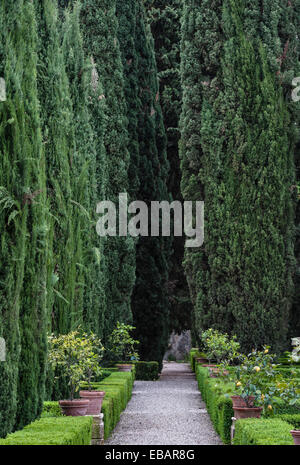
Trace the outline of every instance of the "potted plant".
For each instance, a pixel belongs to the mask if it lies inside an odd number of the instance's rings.
[[[263,407],[272,411],[275,400],[277,388],[276,387],[278,374],[275,369],[276,365],[274,362],[276,356],[269,353],[269,347],[264,347],[263,351],[258,351],[254,350],[248,355],[239,354],[239,365],[235,366],[231,368],[229,378],[235,382],[236,390],[236,394],[231,396],[233,404],[234,415],[236,419],[247,418],[260,418]]]
[[[117,322],[117,327],[112,333],[109,340],[110,346],[110,353],[112,357],[115,361],[121,361],[126,363],[120,363],[116,364],[120,372],[121,371],[131,371],[133,365],[125,362],[133,362],[139,360],[139,355],[135,347],[135,346],[139,344],[139,341],[133,339],[130,334],[130,331],[134,331],[135,327],[129,325],[125,325],[124,323]]]
[[[89,404],[89,399],[75,399],[75,394],[79,391],[80,383],[84,380],[87,367],[87,361],[90,354],[90,349],[83,339],[80,336],[78,331],[73,331],[68,334],[56,336],[53,335],[49,337],[49,361],[54,371],[56,367],[60,367],[64,377],[67,377],[70,390],[70,399],[66,400],[60,400],[59,403],[64,415],[71,416],[81,416],[86,415]]]
[[[236,335],[231,338],[226,334],[221,333],[218,330],[210,329],[204,332],[203,332],[201,337],[204,347],[205,352],[209,362],[216,361],[218,365],[225,360],[233,360],[237,356],[240,345],[236,340]],[[209,363],[201,365],[209,368],[212,378],[220,374],[228,374],[226,370],[221,372],[219,367],[214,364]]]
[[[101,342],[93,332],[89,334],[85,333],[83,336],[83,344],[85,345],[86,355],[86,359],[84,369],[85,375],[85,379],[88,385],[88,390],[81,390],[79,394],[81,399],[89,400],[89,404],[86,415],[100,415],[102,407],[102,403],[105,396],[105,391],[98,391],[92,390],[92,379],[96,376],[102,376],[102,370],[100,364],[103,357],[104,348]]]

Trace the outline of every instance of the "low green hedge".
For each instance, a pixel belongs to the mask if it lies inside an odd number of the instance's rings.
[[[8,435],[6,439],[0,439],[0,445],[91,445],[92,429],[93,418],[89,416],[85,417],[71,417],[49,418],[42,418],[28,425],[24,429]]]
[[[232,401],[230,397],[234,391],[234,384],[225,382],[220,378],[210,378],[208,369],[198,365],[196,371],[196,375],[198,386],[202,396],[203,401],[206,403],[207,410],[209,414],[215,429],[225,444],[230,444],[231,427],[233,414]]]
[[[61,417],[62,415],[62,411],[57,401],[46,401],[48,402],[44,402],[43,406],[42,417]]]
[[[154,381],[159,379],[159,363],[155,361],[151,362],[139,361],[135,363],[136,377],[137,380],[146,381]]]
[[[292,426],[291,424],[280,419],[275,418],[273,419],[249,419],[237,420],[235,428],[234,445],[293,445],[294,443],[293,439],[290,433]]]
[[[105,391],[105,395],[102,406],[102,412],[104,415],[104,431],[105,439],[107,439],[119,421],[121,413],[126,407],[132,395],[132,391],[135,377],[135,370],[131,372],[114,372],[108,377],[100,383],[92,383],[92,389],[95,390]],[[83,385],[84,388],[87,385]]]
[[[274,417],[284,421],[285,421],[289,423],[293,426],[294,429],[300,430],[300,415],[299,413],[297,414],[287,414],[277,415]]]
[[[195,363],[195,359],[202,356],[200,355],[202,355],[198,348],[192,348],[190,352],[190,365],[193,371],[195,371],[195,367],[196,367]]]
[[[102,412],[104,415],[104,431],[105,439],[107,439],[119,421],[121,413],[126,407],[128,402],[131,398],[134,381],[134,372],[123,372],[113,371],[110,375],[103,380],[104,381],[92,383],[92,390],[106,391],[102,406]],[[42,415],[43,418],[48,417],[56,417],[62,415],[58,402],[45,402]],[[81,387],[84,389],[88,387],[87,383],[82,383]]]

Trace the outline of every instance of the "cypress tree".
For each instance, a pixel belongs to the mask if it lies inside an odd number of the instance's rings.
[[[104,135],[104,144],[106,151],[107,162],[105,166],[105,191],[99,201],[107,199],[113,202],[117,205],[119,200],[119,193],[128,192],[129,187],[128,172],[130,161],[128,149],[127,114],[124,85],[123,70],[118,39],[117,37],[118,27],[116,16],[116,2],[105,0],[82,0],[81,21],[86,53],[92,56],[103,86],[103,94],[101,98],[105,99],[106,106],[105,115],[107,126]],[[104,246],[105,265],[107,270],[105,291],[106,305],[106,310],[104,322],[104,336],[107,337],[111,333],[116,321],[131,322],[132,316],[130,303],[135,277],[135,248],[133,239],[129,237],[107,237]]]
[[[105,289],[103,271],[101,267],[103,248],[97,235],[95,226],[96,220],[95,214],[97,202],[101,195],[102,185],[101,176],[97,177],[97,159],[96,142],[100,151],[98,161],[100,165],[105,155],[103,147],[103,129],[98,128],[98,133],[102,136],[97,141],[92,125],[93,120],[91,116],[93,109],[97,106],[97,116],[101,116],[100,124],[103,123],[104,101],[100,98],[103,93],[102,89],[98,84],[96,89],[92,80],[95,70],[91,61],[85,57],[79,19],[81,6],[79,2],[74,5],[74,11],[66,12],[66,19],[63,30],[63,48],[67,73],[69,78],[74,115],[74,125],[76,145],[76,173],[74,185],[75,189],[76,201],[82,213],[78,220],[77,228],[79,237],[77,246],[81,243],[82,251],[82,279],[84,288],[83,301],[83,320],[85,328],[94,332],[102,338],[105,312],[105,299],[104,293]]]
[[[212,326],[237,335],[245,350],[264,344],[271,344],[276,351],[285,346],[292,292],[293,258],[293,203],[290,189],[294,180],[294,139],[292,119],[284,95],[284,79],[278,79],[285,73],[281,62],[277,60],[281,46],[279,30],[283,16],[281,7],[271,9],[268,1],[263,6],[244,1],[234,2],[230,1],[219,2],[218,13],[208,28],[203,1],[192,19],[188,14],[193,2],[186,2],[183,32],[185,102],[182,122],[184,127],[183,146],[183,193],[201,196],[206,202],[206,236],[204,249],[187,255],[187,264],[194,294],[197,331]],[[203,43],[207,40],[211,41],[211,55],[205,53],[210,62],[206,68],[206,76],[194,90],[201,105],[199,113],[192,105],[193,99],[187,72],[196,56],[196,49],[205,50]],[[189,114],[197,116],[200,133],[185,119]],[[199,74],[203,76],[199,56]],[[186,137],[190,129],[191,143]],[[296,32],[291,30],[291,39]],[[197,270],[194,280],[192,273]]]
[[[7,361],[0,364],[1,391],[0,398],[0,436],[4,436],[15,427],[21,427],[26,423],[31,421],[41,412],[45,382],[46,334],[47,315],[46,310],[46,281],[47,237],[48,231],[47,218],[44,153],[42,145],[36,82],[36,26],[32,2],[18,0],[13,2],[2,1],[0,7],[1,36],[0,56],[0,72],[6,81],[7,91],[7,100],[0,103],[0,121],[1,133],[0,140],[1,162],[0,176],[1,194],[1,286],[0,335],[5,338],[7,345]]]
[[[170,171],[167,186],[174,200],[183,201],[180,188],[181,176],[178,144],[180,136],[179,126],[182,98],[180,70],[180,47],[182,4],[181,0],[147,0],[145,3],[147,11],[147,16],[154,40],[156,60],[157,64],[161,104],[167,138],[167,155],[170,166]],[[187,283],[182,264],[184,253],[184,238],[174,237],[173,242],[173,252],[170,265],[169,278],[169,296],[171,311],[170,325],[177,332],[191,328],[191,321],[192,307]]]
[[[141,1],[133,0],[129,2],[117,1],[117,13],[119,24],[119,36],[125,73],[126,93],[128,108],[129,132],[132,150],[131,166],[133,172],[135,168],[138,177],[131,192],[139,200],[146,202],[149,207],[152,200],[170,200],[167,188],[167,180],[169,167],[166,154],[166,139],[159,97],[159,91],[153,41],[150,31],[146,27],[146,19],[144,7]],[[142,359],[161,361],[165,352],[169,334],[169,304],[167,294],[168,270],[168,260],[170,256],[170,238],[156,237],[139,237],[136,248],[136,283],[132,299],[133,322],[136,327],[136,336],[140,341],[139,351]]]
[[[78,232],[77,220],[81,217],[80,209],[77,204],[75,191],[77,178],[77,160],[75,135],[73,126],[74,116],[68,77],[66,72],[63,52],[61,44],[61,26],[58,15],[57,4],[55,0],[44,0],[40,2],[35,0],[35,7],[39,33],[38,62],[38,88],[41,111],[43,141],[45,149],[47,180],[47,188],[50,212],[49,221],[50,225],[48,265],[48,305],[50,313],[49,330],[58,334],[64,334],[77,327],[82,323],[82,275],[81,258],[78,253],[82,244]],[[48,372],[47,387],[47,398],[64,398],[68,396],[67,380],[54,382],[52,370]]]

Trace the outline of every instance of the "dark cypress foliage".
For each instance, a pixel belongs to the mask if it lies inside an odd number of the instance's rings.
[[[46,0],[35,3],[37,20],[39,27],[39,63],[38,86],[42,112],[43,136],[46,154],[47,180],[51,216],[50,239],[52,246],[52,254],[49,258],[49,297],[50,301],[52,330],[58,333],[65,333],[82,320],[76,316],[75,305],[76,271],[76,242],[75,221],[76,209],[73,203],[74,197],[72,182],[72,167],[75,151],[75,141],[73,125],[73,111],[68,79],[66,74],[63,54],[60,42],[60,30],[56,2],[52,0]]]
[[[180,123],[181,136],[180,145],[181,167],[182,174],[181,189],[184,200],[192,201],[204,200],[204,187],[205,179],[203,171],[203,154],[200,137],[201,115],[203,100],[203,88],[209,79],[214,80],[219,69],[221,59],[220,55],[222,44],[222,32],[220,26],[220,21],[222,6],[222,0],[212,1],[185,0],[184,5],[182,23],[181,58],[181,73],[183,96],[183,104]],[[201,325],[199,318],[200,308],[204,312],[208,311],[209,305],[207,301],[207,282],[209,281],[206,246],[199,249],[187,249],[185,253],[184,267],[188,282],[194,310],[192,319],[195,333],[199,332]]]
[[[105,117],[107,122],[107,128],[104,134],[104,144],[106,151],[107,160],[105,176],[105,197],[99,198],[99,201],[106,199],[118,203],[120,193],[127,192],[129,188],[128,175],[130,160],[128,149],[128,138],[126,113],[127,113],[124,89],[123,69],[121,60],[119,44],[117,36],[118,25],[116,17],[116,5],[115,0],[82,0],[81,21],[83,30],[84,44],[87,55],[92,56],[103,86],[103,94],[101,98],[105,99],[106,105]],[[109,237],[105,242],[103,253],[105,258],[105,264],[107,271],[105,292],[106,302],[106,310],[104,322],[104,336],[108,336],[117,321],[131,322],[132,318],[130,303],[131,296],[135,279],[135,248],[133,239],[129,237]]]
[[[97,201],[101,194],[102,180],[97,178],[97,161],[101,163],[103,156],[103,136],[97,139],[93,130],[91,114],[95,106],[100,117],[104,110],[104,101],[100,98],[103,93],[99,83],[93,81],[94,66],[91,61],[91,56],[88,60],[84,54],[82,37],[80,29],[80,3],[76,3],[73,12],[66,12],[66,19],[63,30],[63,47],[66,69],[69,78],[74,117],[73,123],[75,131],[76,151],[76,157],[74,161],[74,191],[76,203],[81,214],[78,218],[77,228],[78,232],[78,239],[77,246],[81,256],[81,276],[83,291],[83,313],[82,317],[85,328],[94,332],[102,337],[103,331],[105,308],[104,289],[105,291],[103,272],[101,268],[101,249],[100,239],[97,235],[95,226],[96,220],[95,214]],[[97,160],[96,143],[99,148],[99,158]],[[97,118],[97,122],[103,125],[103,114],[102,121]],[[97,130],[101,136],[101,126]]]
[[[262,19],[268,17],[267,1],[262,13],[260,6],[241,1],[237,2],[226,1],[215,10],[215,18],[207,20],[204,3],[186,2],[183,29],[183,79],[185,90],[183,119],[183,192],[206,201],[206,236],[204,249],[187,255],[186,261],[195,303],[196,327],[198,331],[211,326],[237,334],[245,350],[268,342],[277,351],[285,345],[292,291],[293,259],[293,204],[291,190],[294,180],[294,143],[293,124],[285,101],[276,58],[281,48],[278,40],[281,8],[272,8],[271,21],[264,27]],[[203,57],[196,57],[197,50],[203,50],[206,39],[210,41],[206,76],[202,71]],[[203,79],[192,94],[190,75],[196,64]],[[198,112],[194,105],[194,96],[201,105]],[[196,131],[190,121],[196,121],[201,130]]]
[[[5,338],[7,345],[7,361],[0,364],[0,436],[4,436],[13,429],[33,420],[41,411],[44,390],[46,346],[46,300],[47,216],[44,156],[42,146],[36,83],[36,27],[32,2],[18,0],[13,2],[2,1],[0,5],[0,56],[0,75],[5,79],[7,88],[7,100],[0,103],[0,141],[1,163],[0,175],[1,195],[1,276],[0,335]]]
[[[180,137],[179,126],[182,99],[180,69],[180,47],[182,0],[147,0],[145,3],[149,22],[154,40],[162,109],[167,137],[167,155],[170,166],[170,172],[168,182],[168,188],[174,200],[183,201],[180,188],[181,176],[178,142]],[[182,264],[184,253],[184,238],[175,237],[173,241],[173,253],[170,266],[169,279],[169,292],[171,315],[170,322],[172,329],[178,332],[191,328],[191,321],[192,307],[187,283]]]
[[[139,0],[128,2],[117,1],[117,14],[119,22],[119,37],[123,59],[126,81],[126,95],[128,103],[129,134],[132,141],[133,156],[131,165],[137,169],[138,178],[135,183],[135,190],[130,191],[136,199],[144,201],[150,206],[150,200],[169,200],[169,195],[167,190],[168,164],[166,154],[166,140],[159,98],[159,92],[153,42],[150,31],[146,30],[146,19],[144,7]],[[139,349],[141,357],[146,360],[157,360],[161,362],[168,341],[169,331],[169,306],[167,292],[168,270],[168,261],[170,254],[170,239],[159,237],[140,237],[137,243],[136,270],[136,283],[132,300],[132,307],[136,336],[141,342]]]

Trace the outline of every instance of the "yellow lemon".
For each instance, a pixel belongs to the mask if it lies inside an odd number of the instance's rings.
[[[236,385],[238,387],[242,386],[241,385],[241,382],[237,382]]]
[[[264,400],[265,399],[265,395],[262,394],[261,399]]]
[[[259,372],[260,371],[260,367],[259,366],[255,366],[253,369],[254,371]]]
[[[267,348],[264,353],[267,354],[269,353],[269,350]]]
[[[268,409],[271,410],[273,409],[271,405],[268,405]]]

